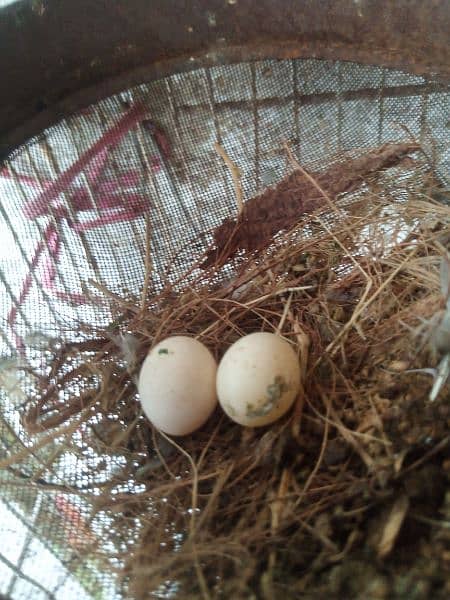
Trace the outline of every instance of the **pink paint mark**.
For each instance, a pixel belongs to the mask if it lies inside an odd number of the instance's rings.
[[[21,291],[17,300],[17,304],[12,307],[7,318],[8,324],[13,328],[17,317],[18,309],[25,301],[28,296],[31,289],[33,277],[32,276],[39,262],[40,258],[46,247],[46,243],[44,241],[40,241],[35,248],[29,271],[24,280],[23,281]],[[45,240],[45,233],[44,238]]]
[[[25,207],[26,216],[31,219],[47,214],[48,210],[48,205],[60,196],[74,180],[79,175],[87,168],[93,159],[95,159],[94,164],[91,168],[89,175],[93,179],[97,177],[104,165],[108,148],[117,145],[125,134],[138,122],[145,116],[146,109],[141,105],[135,105],[128,113],[124,115],[120,121],[108,131],[90,148],[70,167],[65,171],[53,182],[39,194],[39,196]]]
[[[149,158],[151,167],[153,172],[157,173],[161,171],[162,167],[161,160],[159,156],[157,155],[151,155]]]
[[[58,494],[55,498],[55,504],[59,512],[76,527],[82,523],[83,519],[80,509],[70,501],[63,496],[62,494]]]
[[[125,189],[136,187],[142,175],[136,170],[131,170],[115,180],[110,179],[98,182],[105,168],[109,150],[118,144],[126,133],[145,116],[145,107],[136,105],[115,125],[107,132],[70,167],[53,182],[44,181],[41,183],[34,178],[27,175],[17,175],[6,168],[0,170],[0,176],[10,179],[16,179],[39,190],[38,197],[26,204],[23,210],[26,217],[31,220],[41,216],[52,216],[55,220],[47,225],[43,233],[43,239],[36,245],[28,273],[23,281],[21,291],[16,305],[9,312],[8,321],[13,333],[18,351],[23,354],[25,350],[24,342],[15,331],[18,309],[26,300],[31,290],[33,278],[43,255],[47,254],[42,267],[41,279],[44,287],[50,291],[55,298],[74,304],[82,304],[87,301],[83,294],[59,291],[56,286],[57,271],[56,267],[61,251],[61,245],[57,224],[64,219],[74,232],[81,233],[97,227],[123,221],[131,221],[144,214],[149,209],[149,201],[146,197]],[[74,223],[68,210],[58,197],[64,193],[74,213],[96,209],[106,211],[97,217],[87,221]],[[88,187],[78,184],[72,190],[74,182],[81,174],[85,175]],[[91,197],[95,193],[95,201]]]
[[[9,167],[4,167],[0,172],[0,176],[5,179],[9,180],[18,181],[25,184],[38,189],[42,189],[42,184],[38,181],[37,181],[35,177],[21,174],[17,174],[10,171]],[[51,181],[45,179],[42,183],[46,186],[51,184]]]
[[[166,133],[159,125],[150,119],[145,119],[142,121],[142,125],[147,132],[152,136],[160,152],[163,159],[169,161],[173,155],[172,146]]]
[[[95,219],[86,222],[73,225],[73,229],[78,232],[84,232],[103,225],[106,225],[124,221],[129,221],[135,219],[146,212],[146,205],[142,204],[142,207],[132,206],[127,210],[123,210],[112,213],[108,215],[103,215]]]

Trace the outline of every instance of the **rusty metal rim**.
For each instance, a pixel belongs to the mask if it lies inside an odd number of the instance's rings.
[[[28,139],[77,110],[129,87],[175,73],[206,66],[268,58],[312,57],[351,61],[395,68],[450,82],[450,51],[448,41],[450,22],[450,6],[447,0],[395,0],[243,0],[116,0],[110,3],[87,0],[47,0],[40,2],[18,1],[0,11],[0,70],[4,84],[0,89],[0,160]]]
[[[5,133],[0,143],[0,161],[6,160],[20,146],[46,129],[57,123],[63,118],[99,101],[134,86],[162,78],[176,73],[192,71],[200,68],[228,64],[236,64],[243,60],[250,61],[269,59],[317,58],[327,60],[344,60],[368,65],[381,66],[403,70],[409,73],[420,75],[437,82],[447,84],[450,78],[441,74],[430,76],[430,66],[425,64],[412,65],[406,61],[405,57],[397,52],[389,54],[372,49],[370,53],[366,50],[335,43],[324,45],[308,43],[303,45],[296,42],[285,42],[274,45],[254,45],[250,47],[217,46],[204,53],[179,57],[136,68],[124,74],[104,80],[100,84],[83,89],[60,100],[49,106],[44,106],[40,112],[17,127]]]

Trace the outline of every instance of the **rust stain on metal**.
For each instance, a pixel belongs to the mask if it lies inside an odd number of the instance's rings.
[[[399,68],[448,82],[450,78],[450,45],[447,40],[450,27],[450,4],[446,2],[424,2],[420,0],[375,0],[362,4],[339,0],[325,0],[318,4],[316,0],[240,0],[231,5],[224,0],[208,0],[188,1],[184,11],[180,11],[178,0],[135,0],[94,8],[91,0],[61,0],[37,19],[30,6],[20,2],[0,10],[0,68],[4,80],[9,83],[0,90],[0,158],[31,136],[58,120],[64,115],[132,85],[182,71],[207,65],[270,58],[280,59],[306,57],[353,61]],[[110,48],[132,48],[131,52],[113,53]],[[89,67],[93,56],[100,60],[95,70]],[[211,27],[211,14],[215,24]]]

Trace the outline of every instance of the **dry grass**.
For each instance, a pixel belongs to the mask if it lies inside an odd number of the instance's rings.
[[[267,250],[234,261],[232,281],[213,268],[204,272],[194,266],[186,277],[152,297],[150,263],[143,297],[124,300],[102,289],[115,315],[114,323],[107,331],[91,332],[92,341],[60,347],[53,360],[50,376],[22,419],[28,431],[53,438],[66,428],[66,444],[79,454],[91,448],[99,455],[122,461],[100,485],[90,484],[77,491],[92,507],[92,515],[107,514],[113,519],[102,535],[111,547],[92,545],[92,550],[120,572],[124,593],[135,599],[151,598],[154,589],[176,589],[179,598],[304,598],[324,573],[361,548],[380,560],[394,552],[403,522],[413,514],[428,518],[405,485],[413,473],[439,458],[449,441],[450,408],[440,400],[430,404],[428,397],[433,381],[427,374],[409,370],[435,367],[440,358],[427,341],[444,305],[439,282],[439,265],[450,237],[450,209],[431,200],[435,180],[421,167],[405,170],[396,169],[371,178],[358,193],[340,200],[332,213],[329,206],[304,218],[291,232],[278,236]],[[303,369],[303,389],[291,413],[270,427],[253,430],[233,424],[218,410],[204,428],[189,436],[172,440],[154,430],[141,414],[133,380],[148,349],[166,336],[179,334],[195,336],[209,347],[218,360],[232,343],[245,334],[259,330],[276,331],[289,340],[298,353]],[[2,466],[21,462],[11,455]],[[72,435],[75,427],[85,447]],[[376,533],[369,532],[376,516]]]

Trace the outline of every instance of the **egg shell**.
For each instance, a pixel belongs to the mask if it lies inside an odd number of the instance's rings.
[[[286,413],[292,405],[300,389],[300,365],[298,357],[288,342],[277,335],[266,332],[257,332],[241,338],[230,347],[224,355],[219,365],[217,375],[217,392],[220,404],[230,418],[241,425],[254,427],[263,426],[273,422]]]
[[[199,341],[186,336],[174,336],[161,341],[149,352],[141,368],[138,384],[138,389],[144,413],[157,428],[169,435],[180,436],[191,433],[203,425],[215,409],[217,402],[215,380],[216,382],[217,363],[208,349]]]

